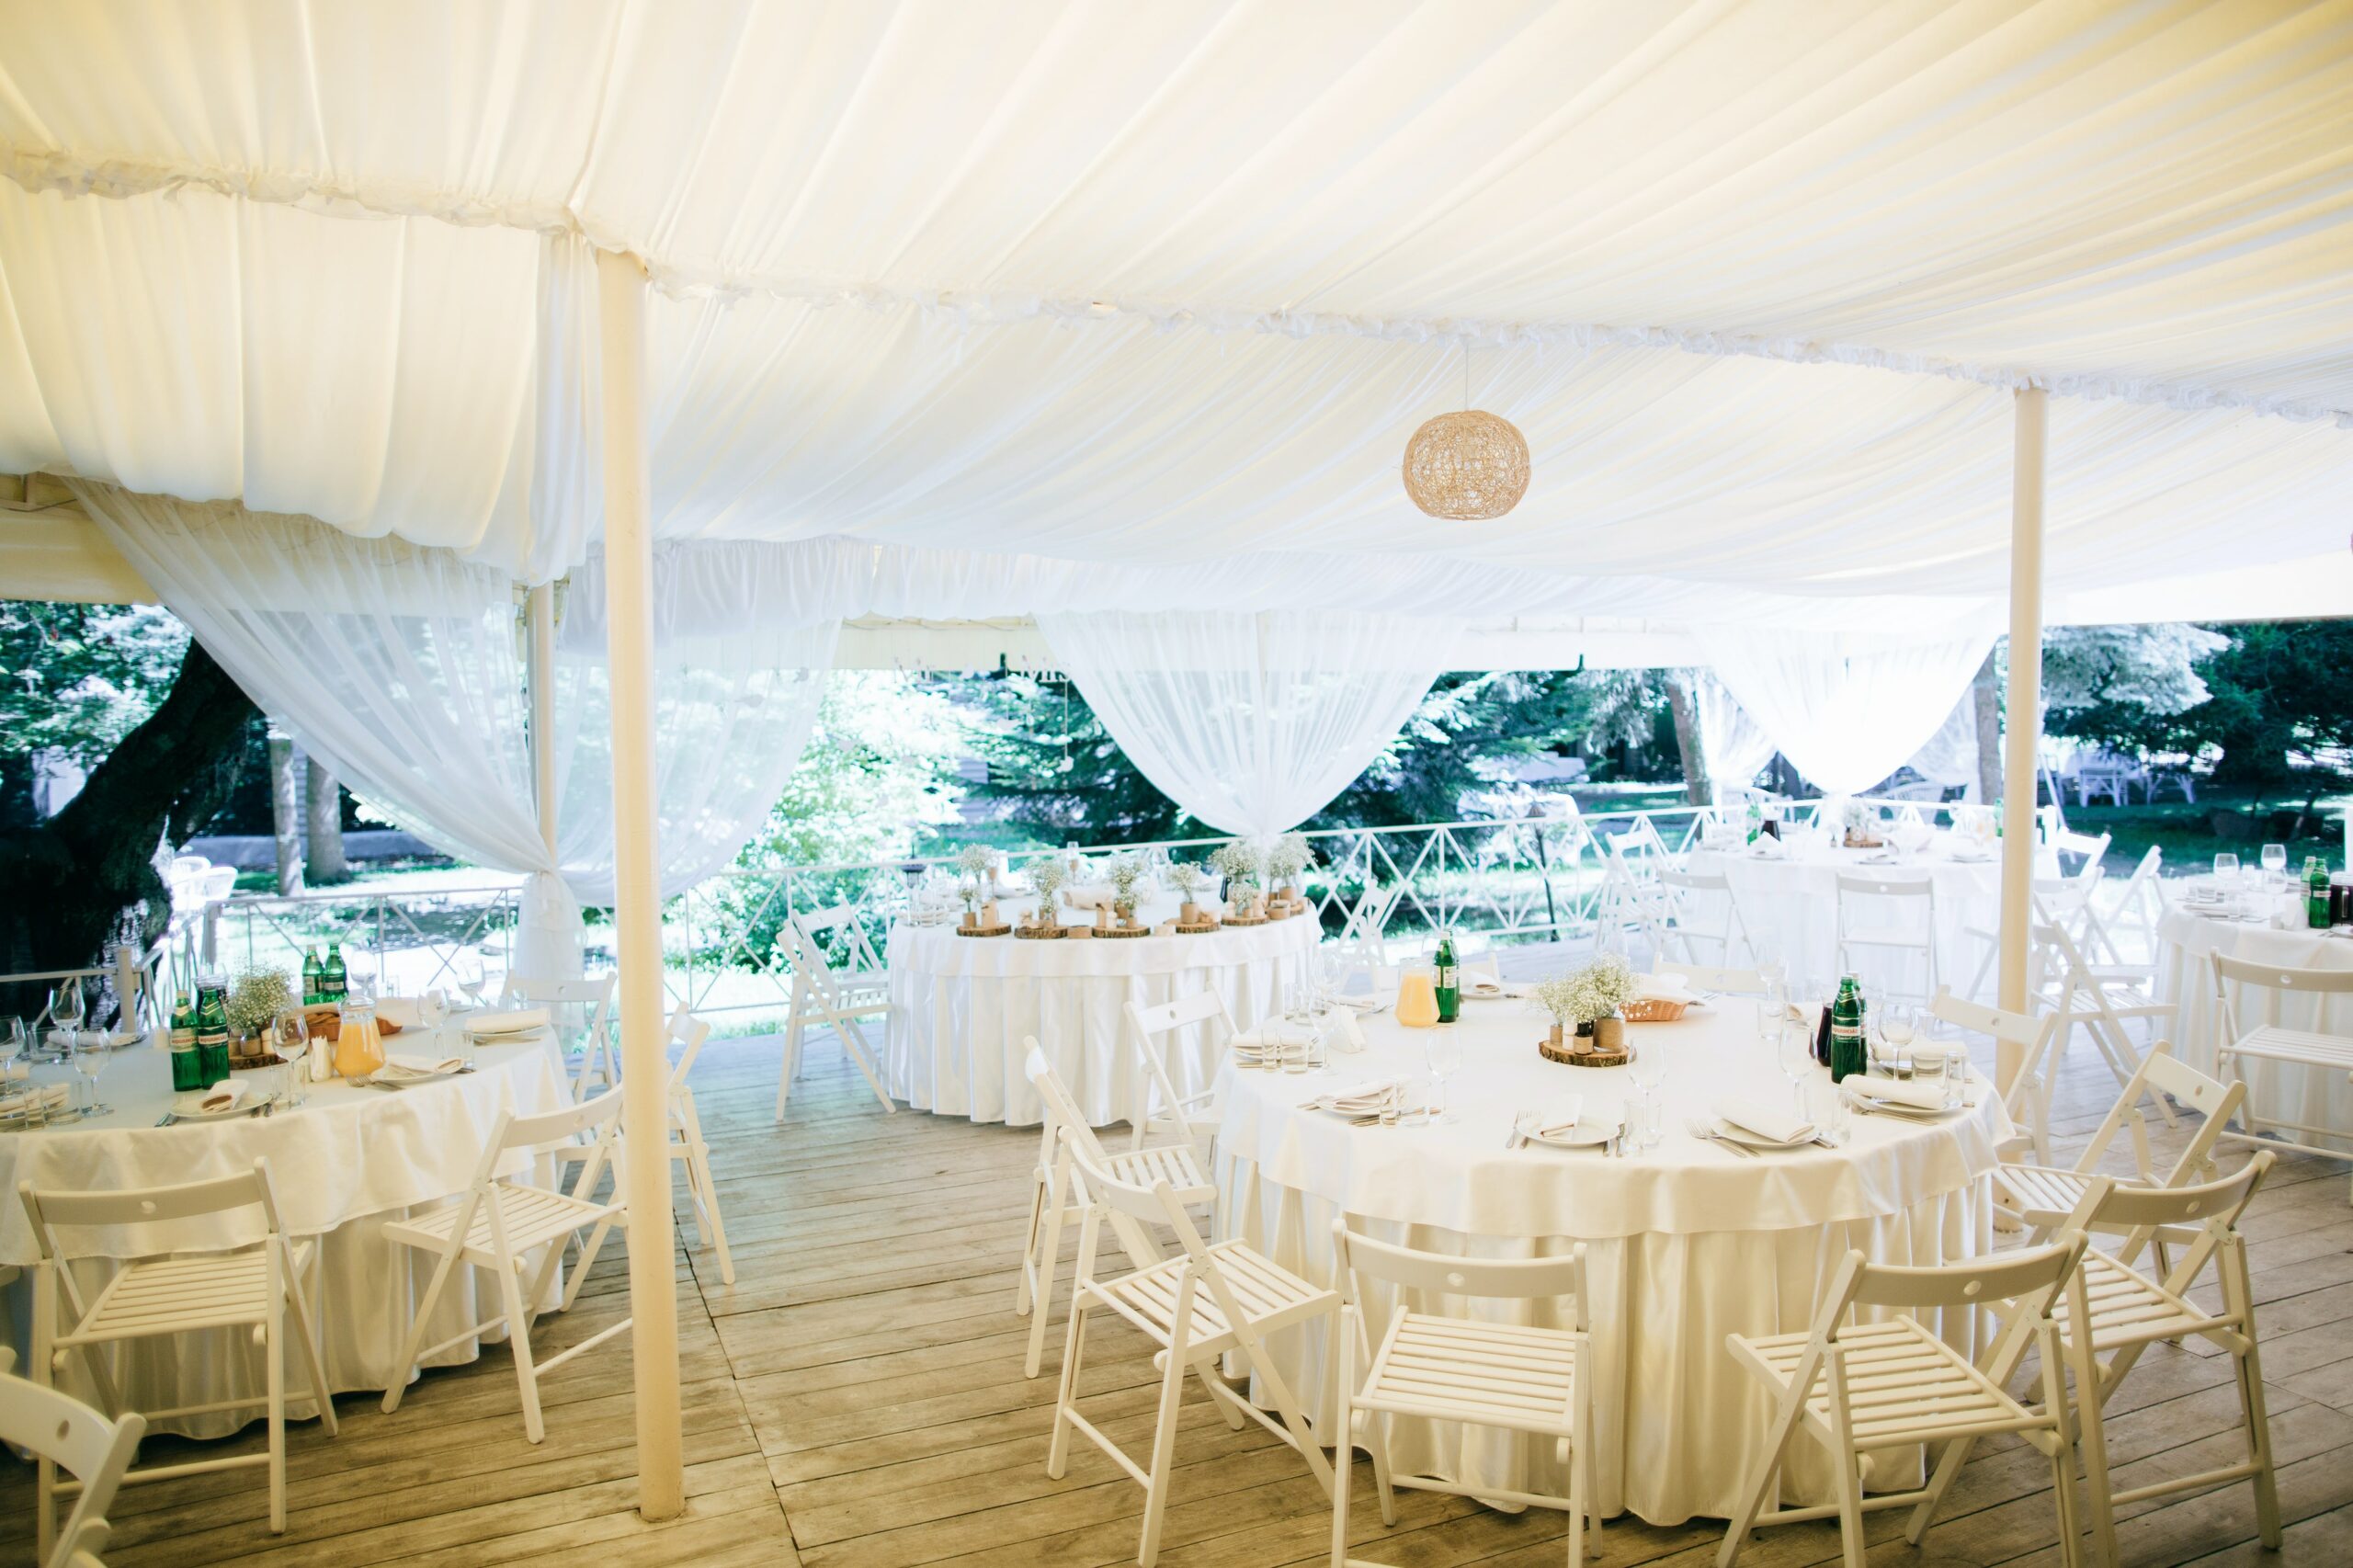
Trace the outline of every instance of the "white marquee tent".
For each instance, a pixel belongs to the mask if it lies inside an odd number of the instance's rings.
[[[1156,4],[758,3],[33,5],[0,10],[0,469],[26,476],[28,513],[0,531],[0,577],[60,595],[138,580],[188,617],[235,675],[357,781],[545,885],[618,901],[631,1056],[658,1050],[657,887],[690,875],[805,732],[804,701],[843,622],[1033,621],[1083,685],[1127,680],[1134,722],[1188,708],[1146,650],[1207,681],[1348,673],[1329,746],[1360,745],[1437,667],[1507,662],[1497,644],[1715,665],[1745,709],[1773,723],[1832,710],[1825,677],[1864,664],[1881,699],[1843,724],[1938,726],[2005,617],[2029,652],[2040,622],[2353,611],[2353,4],[1824,0],[1802,5],[1190,0]],[[1415,426],[1469,399],[1524,428],[1535,483],[1500,522],[1435,523],[1406,501],[1396,464]],[[645,1225],[638,1379],[649,1513],[676,1506],[675,1369],[663,1372],[667,1227]],[[1227,738],[1227,783],[1279,755],[1264,723]],[[531,657],[493,634],[516,584],[533,590]],[[1269,787],[1212,819],[1258,828],[1294,806]],[[2015,831],[2013,939],[2022,960],[2026,835]],[[655,758],[754,758],[718,781]],[[2035,660],[2019,657],[2012,707],[2030,712]],[[1333,649],[1394,653],[1350,671]]]

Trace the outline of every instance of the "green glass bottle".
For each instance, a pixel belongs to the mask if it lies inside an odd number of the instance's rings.
[[[200,1059],[198,1048],[196,1011],[192,998],[187,992],[177,994],[170,1019],[170,1062],[173,1089],[176,1093],[200,1090],[209,1086],[202,1078]]]
[[[316,1005],[323,1000],[321,995],[323,966],[314,948],[306,949],[301,970],[301,1000],[305,1006]]]
[[[228,1023],[225,1009],[225,986],[216,983],[199,984],[196,1015],[196,1042],[199,1063],[200,1087],[209,1087],[231,1077]]]
[[[1847,1076],[1867,1071],[1863,1008],[1858,981],[1852,974],[1844,977],[1832,1008],[1830,1040],[1830,1074],[1834,1084],[1841,1082]]]
[[[1458,1022],[1460,1011],[1460,971],[1451,928],[1442,928],[1435,958],[1438,1020],[1441,1025]]]
[[[329,1004],[340,1003],[347,991],[347,971],[337,942],[330,941],[327,956],[322,969],[320,1002]]]
[[[2323,857],[2312,856],[2307,858],[2303,877],[2306,893],[2306,915],[2308,928],[2324,931],[2329,925],[2330,907],[2329,878]]]

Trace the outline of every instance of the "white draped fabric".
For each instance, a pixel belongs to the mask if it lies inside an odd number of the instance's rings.
[[[1393,737],[1428,689],[1461,624],[1444,619],[1338,611],[1162,611],[1041,615],[1039,623],[1050,647],[1120,747],[1148,780],[1192,817],[1223,832],[1252,835],[1277,835],[1308,819],[1354,780]]]
[[[1829,634],[1723,627],[1699,627],[1695,632],[1718,677],[1799,772],[1827,794],[1859,793],[1896,771],[1943,722],[1993,643],[1990,629],[1931,642],[1904,642],[1881,634]]]
[[[1977,719],[1973,689],[1965,689],[1942,724],[1905,763],[1924,779],[1949,788],[1966,785],[1966,800],[1975,801],[1981,793]]]
[[[1772,736],[1752,720],[1719,678],[1707,670],[1691,671],[1691,693],[1698,721],[1705,771],[1711,784],[1717,789],[1747,787],[1776,750]]]

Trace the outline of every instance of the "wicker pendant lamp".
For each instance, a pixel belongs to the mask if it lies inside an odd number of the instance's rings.
[[[1514,425],[1498,415],[1470,408],[1469,347],[1464,345],[1465,411],[1438,415],[1422,424],[1407,443],[1402,469],[1404,486],[1413,502],[1428,516],[1453,520],[1483,520],[1501,517],[1511,511],[1524,495],[1530,478],[1530,459],[1525,439]]]

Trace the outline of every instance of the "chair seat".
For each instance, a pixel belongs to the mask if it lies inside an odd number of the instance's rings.
[[[2224,1054],[2234,1054],[2297,1064],[2353,1071],[2353,1037],[2264,1026],[2252,1030],[2224,1049]]]
[[[1210,1249],[1251,1326],[1267,1332],[1293,1320],[1331,1310],[1337,1296],[1309,1284],[1241,1242],[1226,1242]],[[1087,1289],[1165,1348],[1169,1345],[1181,1278],[1188,1259],[1181,1253],[1159,1264],[1113,1280],[1090,1282]],[[1234,1343],[1232,1329],[1215,1295],[1203,1283],[1195,1290],[1193,1320],[1188,1332],[1188,1353],[1215,1354]]]
[[[70,1334],[60,1335],[59,1343],[122,1340],[217,1326],[248,1325],[266,1322],[270,1309],[267,1254],[261,1246],[238,1251],[192,1255],[131,1262],[117,1272]],[[313,1243],[290,1243],[290,1255],[296,1269],[306,1268]]]
[[[1855,1325],[1839,1331],[1836,1343],[1845,1350],[1854,1447],[1859,1450],[1937,1440],[1966,1431],[1980,1434],[2037,1427],[2042,1422],[1913,1319],[1899,1317],[1882,1323]],[[1729,1336],[1733,1354],[1778,1393],[1785,1391],[1811,1340],[1809,1331],[1756,1338]],[[1806,1422],[1826,1444],[1831,1434],[1827,1366],[1819,1370],[1806,1399]]]
[[[615,1224],[626,1223],[621,1204],[601,1205],[548,1189],[500,1184],[491,1193],[505,1224],[510,1255],[516,1256],[567,1235],[610,1214]],[[392,1240],[438,1252],[445,1249],[463,1203],[456,1202],[384,1227],[383,1233]],[[463,1255],[469,1262],[489,1266],[496,1259],[488,1203],[478,1207],[464,1241]]]
[[[1159,1182],[1165,1181],[1183,1202],[1190,1203],[1212,1199],[1216,1190],[1199,1167],[1193,1148],[1182,1144],[1153,1147],[1113,1153],[1108,1156],[1109,1174],[1120,1180],[1148,1187]]]
[[[1356,1407],[1563,1436],[1571,1435],[1579,1337],[1570,1332],[1526,1325],[1470,1321],[1408,1312],[1396,1319],[1377,1353]]]
[[[2103,1354],[2124,1347],[2215,1329],[2222,1326],[2187,1301],[2165,1291],[2161,1286],[2106,1254],[2088,1249],[2082,1266],[2089,1308],[2093,1352]],[[2075,1334],[2071,1296],[2063,1291],[2053,1301],[2053,1317],[2071,1344]]]
[[[2066,1220],[2080,1201],[2092,1177],[2073,1170],[2022,1164],[2002,1164],[1995,1168],[1996,1178],[2011,1192],[2019,1219],[2030,1225],[2057,1225]],[[2143,1187],[2150,1184],[2134,1177],[2111,1178],[2119,1187]]]

